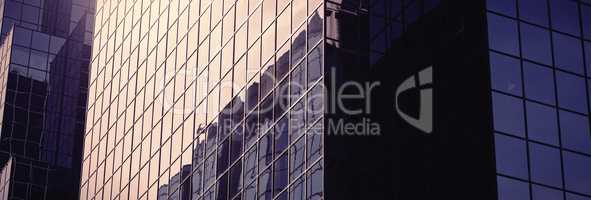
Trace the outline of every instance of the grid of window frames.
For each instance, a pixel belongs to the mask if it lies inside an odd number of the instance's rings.
[[[2,5],[2,41],[12,40],[3,44],[10,52],[10,56],[0,62],[10,64],[5,69],[8,75],[3,102],[3,119],[0,149],[4,161],[11,153],[13,165],[10,187],[10,198],[27,199],[48,199],[65,198],[78,196],[78,184],[81,160],[82,135],[84,130],[89,61],[90,57],[91,30],[93,19],[89,16],[94,16],[94,0],[57,0],[53,1],[31,0],[3,0]],[[60,176],[59,184],[54,184],[48,176]],[[7,38],[8,33],[12,31],[12,38]]]
[[[124,0],[118,1],[98,0],[97,7],[84,152],[81,199],[323,199],[323,119],[324,5],[322,0],[171,0]]]
[[[494,117],[496,166],[497,170],[498,194],[500,199],[521,199],[544,200],[549,199],[578,200],[591,199],[591,139],[589,111],[589,101],[591,77],[591,0],[489,0],[487,1],[493,111]]]
[[[8,199],[9,195],[11,171],[13,164],[12,166],[12,161],[10,158],[3,167],[2,165],[2,169],[0,169],[0,198],[4,199]]]

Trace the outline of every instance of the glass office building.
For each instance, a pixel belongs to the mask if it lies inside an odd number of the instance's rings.
[[[4,0],[0,2],[2,16],[0,57],[1,113],[0,163],[3,172],[2,199],[76,199],[79,195],[79,185],[87,92],[88,72],[91,53],[92,33],[94,10],[94,2],[87,0],[53,0],[49,1],[39,0]]]
[[[568,200],[591,199],[591,132],[589,126],[589,115],[591,64],[591,1],[547,0],[549,1],[516,0],[518,1],[488,1],[487,10],[492,97],[494,120],[494,134],[498,191],[499,197],[503,199],[564,199]]]
[[[458,199],[549,199],[582,200],[590,198],[589,155],[589,92],[588,88],[590,3],[585,0],[545,0],[542,8],[538,0],[325,0],[194,0],[114,1],[97,1],[80,195],[81,199]]]

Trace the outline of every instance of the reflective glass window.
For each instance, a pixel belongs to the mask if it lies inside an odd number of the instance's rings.
[[[486,5],[488,10],[494,11],[506,15],[511,16],[515,16],[516,14],[516,0],[486,0],[487,4]]]
[[[527,179],[528,177],[528,168],[526,148],[525,141],[511,137],[499,134],[495,134],[495,150],[496,166],[497,172],[502,174],[520,178]]]
[[[585,88],[586,88],[584,79],[580,77],[573,75],[561,72],[557,72],[556,74],[558,94],[558,105],[563,108],[583,113],[587,113],[587,101]]]
[[[572,149],[573,150],[591,154],[591,138],[589,134],[590,132],[588,117],[577,114],[572,113],[565,111],[560,111],[560,124],[562,140],[562,145],[566,148]]]
[[[537,185],[533,185],[532,188],[532,199],[535,200],[563,200],[563,192],[559,190],[552,189],[547,187]]]
[[[274,188],[274,195],[276,195],[285,189],[288,183],[288,154],[286,153],[277,159],[277,160],[274,165],[274,178],[273,182]]]
[[[493,92],[493,110],[494,126],[495,130],[520,136],[524,136],[525,125],[524,120],[523,101],[517,98],[512,97]]]
[[[557,113],[554,108],[531,102],[528,101],[526,104],[527,114],[528,118],[527,122],[528,134],[529,139],[545,143],[554,145],[558,145],[558,126]]]
[[[272,180],[272,176],[271,169],[273,168],[268,168],[268,169],[264,171],[259,175],[258,184],[258,198],[256,199],[263,200],[271,200],[273,197]]]
[[[311,167],[307,174],[307,189],[308,195],[307,193],[308,198],[306,199],[315,200],[319,200],[323,199],[324,196],[323,191],[324,186],[323,185],[323,177],[324,171],[323,164],[322,162],[318,162],[313,166]]]
[[[585,5],[581,4],[582,18],[583,21],[582,26],[583,24],[584,37],[591,40],[591,5]]]
[[[548,13],[548,9],[547,4],[545,1],[535,0],[519,0],[519,10],[520,18],[526,21],[547,27],[549,22]]]
[[[548,65],[552,64],[550,33],[548,30],[534,26],[523,23],[521,23],[521,39],[522,53],[524,58],[537,62]]]
[[[492,88],[501,91],[509,93],[516,95],[521,96],[522,92],[521,81],[521,69],[519,61],[517,59],[497,53],[491,52],[490,54],[491,74],[492,84]]]
[[[492,49],[503,52],[515,55],[519,55],[519,48],[517,23],[515,21],[508,18],[493,14],[488,14],[488,23],[489,47]]]
[[[532,181],[555,187],[562,187],[561,162],[560,151],[554,148],[536,144],[530,144],[530,163],[531,177]]]
[[[574,35],[580,35],[579,14],[578,9],[577,2],[573,1],[555,0],[550,0],[551,9],[552,24],[553,28],[558,30],[564,32]]]
[[[528,184],[524,182],[519,181],[503,177],[498,177],[497,180],[497,187],[498,195],[499,199],[504,200],[519,200],[530,199],[529,190]]]
[[[555,98],[554,77],[552,69],[528,62],[524,62],[523,65],[524,76],[525,90],[525,96],[530,99],[553,105],[555,104]]]
[[[555,63],[557,68],[564,69],[564,70],[580,74],[584,74],[583,54],[581,42],[579,39],[568,36],[563,34],[555,33],[554,35],[553,33],[554,49]]]
[[[564,159],[564,172],[566,189],[585,194],[587,195],[591,195],[591,187],[589,187],[591,184],[591,173],[589,173],[589,169],[591,169],[591,157],[586,156],[574,153],[565,152],[563,153]]]

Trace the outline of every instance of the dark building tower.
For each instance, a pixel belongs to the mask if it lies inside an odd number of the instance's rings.
[[[143,199],[296,200],[387,199],[584,200],[591,199],[591,147],[589,91],[591,4],[588,0],[191,0],[167,0],[124,4],[101,0],[97,5],[97,29],[92,60],[80,199]]]
[[[2,53],[0,58],[2,77],[0,92],[2,96],[1,109],[2,117],[0,144],[0,164],[3,168],[3,184],[2,199],[77,199],[79,195],[82,149],[88,86],[89,67],[91,51],[95,1],[90,0],[2,0],[2,27],[1,31]]]

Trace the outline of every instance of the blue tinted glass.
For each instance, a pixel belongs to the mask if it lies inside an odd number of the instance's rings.
[[[561,163],[560,156],[560,151],[554,148],[536,144],[531,143],[529,149],[530,147],[530,161],[531,177],[532,181],[539,183],[556,187],[562,187]]]
[[[317,162],[316,164],[309,169],[307,177],[307,184],[308,198],[306,199],[313,200],[319,200],[324,199],[323,196],[323,169],[324,171],[322,162]]]
[[[494,126],[495,130],[516,135],[523,137],[525,128],[524,125],[524,116],[523,105],[522,100],[512,97],[493,92],[493,108]]]
[[[16,44],[27,47],[30,46],[31,42],[32,32],[29,30],[18,27],[16,27],[14,28],[13,37],[13,44]]]
[[[277,194],[283,190],[287,185],[289,181],[288,180],[288,158],[287,154],[284,154],[275,162],[274,167],[274,188],[275,192],[273,193]]]
[[[563,200],[563,193],[562,191],[549,188],[537,185],[533,185],[532,188],[532,190],[533,200]]]
[[[558,145],[558,121],[556,116],[557,114],[555,109],[551,107],[546,106],[531,102],[526,103],[527,116],[529,116],[527,122],[528,131],[528,135],[529,139],[549,144]]]
[[[507,15],[511,16],[515,16],[516,14],[516,4],[515,0],[487,0],[487,9],[493,11],[501,13]]]
[[[320,157],[322,153],[322,140],[321,142],[322,137],[323,123],[319,122],[318,121],[310,130],[306,135],[307,137],[307,158],[308,164],[310,164]]]
[[[255,199],[257,198],[256,193],[256,182],[254,182],[249,185],[245,187],[244,192],[244,199],[250,200]]]
[[[515,180],[502,177],[497,177],[498,192],[499,200],[525,200],[530,199],[529,192],[529,188],[527,183]]]
[[[554,46],[555,64],[558,68],[573,72],[580,74],[584,74],[583,61],[582,45],[580,40],[572,37],[557,33],[553,35]]]
[[[591,39],[591,6],[587,6],[583,5],[581,7],[582,12],[583,24],[584,37],[588,39]]]
[[[560,107],[583,113],[587,113],[587,103],[585,85],[585,80],[582,78],[573,75],[560,72],[555,73],[557,74],[558,102]]]
[[[304,159],[305,159],[304,149],[305,145],[305,139],[301,138],[290,148],[290,172],[290,176],[292,180],[298,177],[298,175],[302,173],[304,171],[305,165]]]
[[[492,87],[494,89],[509,93],[520,96],[522,95],[521,76],[521,71],[519,63],[519,60],[500,54],[492,52],[491,51],[490,55]]]
[[[11,58],[11,62],[14,63],[26,66],[28,65],[29,58],[30,52],[28,48],[25,48],[17,46],[12,46]]]
[[[548,13],[547,4],[545,0],[519,0],[519,4],[520,18],[526,21],[534,23],[539,25],[546,26],[548,25]]]
[[[560,111],[560,118],[562,145],[566,148],[586,153],[591,153],[591,138],[590,134],[588,118],[584,116],[572,113],[565,111]]]
[[[550,32],[545,29],[522,23],[521,26],[522,48],[522,52],[524,57],[525,58],[548,65],[552,65],[551,58],[551,53]]]
[[[271,200],[273,195],[272,186],[272,182],[271,167],[263,172],[259,175],[258,184],[259,184],[258,191],[258,197],[257,199]]]
[[[259,155],[258,153],[259,161],[259,171],[261,171],[268,166],[272,162],[273,158],[273,135],[268,133],[269,134],[264,135],[259,141]]]
[[[492,49],[504,52],[515,55],[518,55],[518,38],[517,25],[515,21],[508,18],[503,17],[493,14],[488,14],[488,25],[489,43],[489,47]]]
[[[256,148],[252,148],[249,152],[245,153],[244,158],[245,165],[244,170],[244,180],[245,184],[252,182],[254,182],[255,179],[257,174],[257,155]]]
[[[586,197],[570,193],[567,193],[566,195],[566,199],[569,200],[591,200],[591,198],[590,197]]]
[[[575,35],[580,35],[578,9],[576,1],[562,0],[550,0],[551,4],[551,9],[552,24],[553,28],[563,32],[566,32]]]
[[[501,174],[507,175],[520,178],[527,179],[528,177],[528,169],[526,149],[525,141],[507,136],[499,134],[495,134],[495,155],[497,172]]]
[[[555,103],[555,95],[554,84],[553,71],[549,68],[541,66],[528,62],[524,62],[524,72],[525,92],[525,96],[530,99],[554,105]]]
[[[585,42],[586,61],[587,66],[587,70],[588,76],[591,76],[591,42]]]
[[[565,181],[566,189],[584,194],[591,195],[591,173],[589,173],[589,169],[591,169],[591,157],[586,156],[578,154],[568,152],[564,152],[564,167]]]

